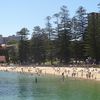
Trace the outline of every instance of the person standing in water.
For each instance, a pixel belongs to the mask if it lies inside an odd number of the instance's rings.
[[[62,77],[63,82],[65,78],[64,73],[63,71],[62,76]]]
[[[37,77],[35,77],[35,83],[37,83]]]

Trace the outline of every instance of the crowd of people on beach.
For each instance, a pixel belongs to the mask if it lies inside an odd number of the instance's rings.
[[[63,82],[65,78],[72,77],[76,79],[76,78],[83,79],[91,79],[100,80],[100,68],[94,68],[96,61],[97,60],[90,58],[92,57],[87,57],[87,60],[86,58],[85,63],[82,61],[77,61],[77,64],[73,59],[73,63],[69,65],[67,66],[69,67],[64,66],[64,67],[59,65],[49,66],[15,66],[17,65],[9,66],[10,65],[6,66],[2,66],[2,64],[0,67],[0,71],[17,72],[20,73],[28,73],[32,75],[37,74],[35,75],[41,76],[39,75],[44,75],[49,74],[62,76]],[[37,77],[35,81],[37,82]]]
[[[17,66],[11,67],[12,66],[6,67],[2,67],[1,65],[0,70],[1,71],[14,72],[23,73],[27,73],[33,75],[35,74],[39,76],[41,75],[45,75],[49,74],[62,76],[63,81],[65,78],[72,77],[76,79],[76,78],[83,79],[91,79],[100,80],[100,68],[90,68],[84,67],[86,68],[81,67],[77,67],[73,66],[69,67],[46,67],[48,66],[43,67],[39,66],[35,67],[29,66],[31,67],[21,66],[22,67]]]
[[[70,77],[77,78],[83,79],[81,78],[90,79],[97,79],[98,78],[99,80],[100,76],[99,78],[100,74],[100,69],[94,68],[77,68],[74,67],[70,68],[64,68],[63,72],[62,70],[61,72],[59,67],[57,71],[56,69],[56,72],[61,73],[62,72],[61,76],[62,74],[62,78],[68,77],[66,78]]]

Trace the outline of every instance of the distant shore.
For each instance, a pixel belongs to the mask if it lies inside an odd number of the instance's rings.
[[[7,66],[9,67],[0,66],[0,71],[14,72],[23,73],[35,74],[40,75],[47,75],[45,74],[57,75],[61,76],[65,78],[71,77],[76,78],[83,79],[87,79],[100,81],[100,68],[88,68],[74,67],[51,67],[43,66],[45,67],[41,66],[43,67],[39,66],[34,67],[30,66],[31,67],[25,66],[26,67],[22,66],[18,67],[19,66],[15,67],[13,67]]]

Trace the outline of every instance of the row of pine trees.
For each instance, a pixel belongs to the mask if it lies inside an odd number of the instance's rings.
[[[31,39],[28,39],[29,31],[27,28],[23,28],[19,31],[17,33],[21,38],[19,42],[18,43],[18,51],[13,49],[9,54],[10,58],[11,61],[15,63],[26,64],[32,64],[30,63],[39,64],[46,64],[44,63],[53,64],[58,63],[63,64],[67,64],[71,63],[72,60],[78,61],[86,61],[84,60],[88,57],[92,57],[90,58],[95,59],[95,63],[97,63],[98,64],[100,60],[100,15],[99,11],[96,13],[94,13],[88,14],[85,8],[81,6],[78,8],[76,12],[74,17],[70,18],[69,13],[67,6],[62,6],[59,12],[54,14],[51,16],[47,16],[46,19],[46,27],[44,28],[39,27],[41,26],[35,26],[33,29],[32,36],[31,34]]]

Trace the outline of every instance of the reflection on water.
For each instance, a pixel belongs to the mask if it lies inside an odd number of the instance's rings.
[[[37,79],[38,79],[36,84],[35,81],[35,76],[28,75],[24,74],[10,73],[4,72],[0,72],[0,100],[100,100],[100,82],[80,80],[67,79],[64,81],[62,81],[61,77],[47,76],[38,76]]]

